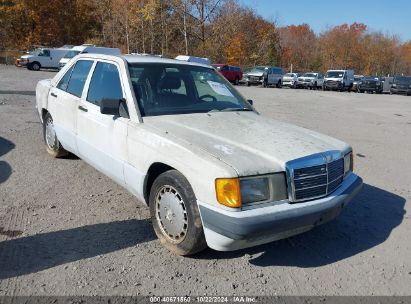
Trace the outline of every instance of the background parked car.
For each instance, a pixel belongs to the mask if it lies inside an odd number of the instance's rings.
[[[289,87],[296,88],[299,75],[300,74],[294,73],[287,73],[283,76],[282,81],[282,85],[285,86]]]
[[[351,90],[354,80],[354,71],[352,70],[328,70],[325,76],[323,89],[326,90],[338,90],[340,91]]]
[[[24,55],[20,58],[19,63],[20,65],[25,66],[30,70],[38,71],[42,68],[51,68],[58,69],[60,60],[70,49],[64,48],[38,48],[33,52],[27,55]]]
[[[281,68],[277,67],[267,67],[264,72],[263,77],[263,86],[266,87],[274,85],[278,88],[281,88],[282,84],[282,78],[284,74],[283,70]]]
[[[395,76],[393,80],[393,83],[391,88],[390,91],[391,94],[400,94],[411,95],[411,77],[409,76]]]
[[[358,92],[358,86],[359,82],[365,77],[362,75],[354,75],[354,79],[352,89],[351,87],[351,91]]]
[[[213,64],[212,66],[216,68],[218,72],[219,72],[228,80],[236,85],[238,85],[240,81],[243,77],[243,73],[240,67],[227,65],[225,64]]]
[[[374,93],[381,94],[383,89],[381,80],[377,77],[373,76],[365,76],[358,84],[358,92],[362,93],[366,92],[370,93]]]
[[[89,45],[85,44],[80,46],[75,46],[69,50],[59,62],[59,69],[60,69],[66,65],[72,58],[79,54],[84,53],[104,54],[109,55],[120,55],[121,53],[120,49],[116,48],[97,47],[94,45]]]
[[[258,85],[263,83],[263,81],[264,77],[263,77],[265,69],[269,67],[263,66],[255,66],[257,67],[250,68],[246,70],[243,74],[243,78],[239,82],[248,85],[246,86],[254,85]]]
[[[297,83],[297,87],[300,88],[305,88],[314,89],[321,88],[323,85],[324,81],[324,77],[321,73],[309,72],[311,73],[306,73],[299,77],[298,78]]]

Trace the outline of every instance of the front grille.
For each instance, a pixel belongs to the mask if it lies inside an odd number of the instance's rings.
[[[325,196],[336,190],[343,180],[344,172],[344,158],[341,158],[326,164],[309,167],[294,169],[292,182],[294,191],[294,200],[298,201],[311,199]]]
[[[326,84],[330,86],[336,86],[334,87],[339,86],[340,83],[336,81],[335,81],[330,80],[326,81]]]

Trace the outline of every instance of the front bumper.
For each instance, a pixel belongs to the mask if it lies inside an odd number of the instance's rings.
[[[319,199],[302,203],[289,204],[288,202],[271,206],[241,211],[229,211],[203,203],[198,200],[199,207],[204,229],[206,240],[209,247],[221,251],[231,251],[254,246],[285,238],[307,231],[316,226],[327,222],[337,217],[348,202],[352,200],[362,187],[362,179],[354,174],[350,174],[335,192],[326,197]]]
[[[336,90],[341,89],[344,87],[344,83],[340,82],[324,82],[324,88],[332,90]]]
[[[314,83],[312,82],[298,81],[297,84],[298,87],[303,88],[309,88],[314,87]]]
[[[411,93],[411,88],[407,89],[397,88],[391,88],[391,93],[396,94],[405,94],[410,95]]]
[[[292,81],[288,80],[283,80],[282,82],[282,86],[287,86],[291,87],[295,85],[294,84],[298,83],[297,82],[290,80]]]

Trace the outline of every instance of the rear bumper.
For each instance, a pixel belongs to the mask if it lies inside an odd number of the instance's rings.
[[[285,202],[280,204],[237,212],[222,210],[220,208],[212,207],[202,202],[198,202],[206,239],[208,246],[216,250],[223,251],[230,251],[255,246],[291,236],[307,231],[316,226],[327,222],[337,217],[348,202],[352,200],[362,187],[362,179],[354,174],[350,174],[336,191],[327,197],[303,203],[291,204]]]

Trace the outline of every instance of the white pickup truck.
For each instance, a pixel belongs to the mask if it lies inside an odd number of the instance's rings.
[[[39,81],[36,90],[36,106],[42,122],[47,150],[54,157],[64,156],[70,151],[126,188],[150,208],[155,232],[163,244],[175,254],[189,255],[203,250],[207,245],[215,250],[228,251],[262,244],[301,233],[336,217],[346,205],[361,189],[362,179],[353,173],[353,154],[350,146],[336,139],[305,129],[261,116],[253,107],[251,102],[244,99],[235,88],[210,66],[189,62],[146,56],[117,56],[90,54],[81,54],[73,59],[52,79]]]

